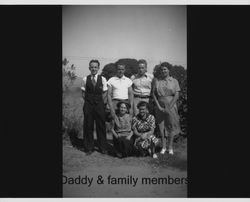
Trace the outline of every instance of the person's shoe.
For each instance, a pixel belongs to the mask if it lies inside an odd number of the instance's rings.
[[[173,155],[174,154],[173,149],[169,149],[169,154]]]
[[[144,151],[140,151],[140,155],[141,157],[145,157],[146,156],[146,152]]]
[[[152,152],[150,148],[148,150],[149,155],[151,156]]]
[[[123,155],[121,153],[117,152],[116,155],[118,158],[123,158]]]
[[[108,151],[104,149],[102,149],[101,152],[102,154],[106,154],[107,156],[108,152]]]
[[[156,159],[158,158],[157,154],[153,154],[153,158]]]
[[[159,153],[164,154],[165,154],[166,150],[165,148],[162,148],[161,152]]]
[[[88,151],[87,150],[86,155],[90,155],[94,152],[92,151]]]

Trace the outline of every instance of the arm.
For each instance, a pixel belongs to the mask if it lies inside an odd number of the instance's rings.
[[[132,115],[133,115],[133,99],[134,99],[132,87],[130,87],[128,88],[128,92],[129,102],[131,107],[129,111],[129,114]]]
[[[84,101],[85,98],[85,91],[82,90],[82,97]]]
[[[107,82],[106,78],[102,76],[103,91],[102,97],[103,97],[104,104],[106,105],[108,101],[107,100],[107,93],[108,87],[107,86]]]
[[[85,100],[85,91],[82,90],[82,94],[83,104],[84,106]]]
[[[108,102],[107,93],[109,91],[104,91],[102,95],[104,103],[105,104],[109,103]]]
[[[132,120],[132,125],[131,123],[132,128],[131,126],[133,133],[134,131],[134,133],[136,137],[140,137],[141,135],[138,131],[136,127],[137,120],[135,116]]]
[[[150,136],[154,134],[155,126],[155,119],[153,115],[149,115],[149,118],[147,120],[147,124],[150,128],[150,131],[143,133],[143,139],[149,138]]]
[[[161,107],[155,94],[156,92],[155,81],[152,85],[152,93],[153,99],[156,104],[157,108],[161,111],[163,111],[165,110]]]
[[[170,105],[170,109],[173,108],[173,107],[177,101],[179,97],[179,92],[177,91],[174,96],[174,97],[171,101],[169,107]]]
[[[83,102],[83,106],[84,104],[85,99],[85,95],[86,81],[86,77],[84,77],[81,84],[81,90]]]
[[[137,137],[141,137],[141,133],[138,132],[136,128],[137,127],[133,127],[132,129],[134,133]]]
[[[150,138],[148,137],[154,133],[154,128],[151,128],[151,130],[142,134],[142,139]]]
[[[179,80],[174,79],[174,90],[175,94],[173,99],[171,101],[169,105],[170,107],[170,109],[175,105],[179,97],[179,93],[181,89],[180,88],[178,81]]]
[[[112,117],[114,118],[115,114],[115,113],[112,102],[112,87],[110,86],[108,86],[107,96],[108,102],[111,112]]]
[[[130,118],[131,130],[130,134],[125,138],[128,140],[130,140],[133,135],[132,124],[132,116],[130,114]]]
[[[114,136],[114,137],[118,138],[120,136],[115,132],[114,127],[114,121],[112,121],[111,124],[111,132]]]
[[[131,133],[125,138],[128,140],[130,140],[133,134],[133,131],[129,132]]]

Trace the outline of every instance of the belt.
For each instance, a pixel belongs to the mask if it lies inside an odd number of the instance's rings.
[[[150,98],[152,96],[146,95],[140,95],[134,94],[134,97],[143,98]]]
[[[111,100],[116,101],[124,101],[128,102],[128,99],[115,99],[117,98]]]

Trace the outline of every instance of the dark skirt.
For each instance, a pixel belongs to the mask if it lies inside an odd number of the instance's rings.
[[[116,152],[120,153],[124,157],[132,156],[134,153],[134,147],[132,138],[129,140],[127,140],[125,136],[123,137],[115,138],[113,135],[113,141],[114,147],[116,151]]]

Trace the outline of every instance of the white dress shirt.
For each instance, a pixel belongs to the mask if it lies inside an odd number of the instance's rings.
[[[107,91],[108,87],[107,89],[107,82],[105,78],[106,77],[101,76],[102,80],[103,87],[103,91]],[[81,89],[84,91],[85,91],[87,78],[88,77],[84,77],[82,81],[82,85]],[[94,77],[95,82],[97,82],[98,75],[97,73]],[[93,76],[91,76],[91,81],[93,78]]]
[[[120,78],[116,76],[113,77],[111,77],[106,84],[112,88],[112,99],[128,99],[128,88],[132,86],[132,82],[129,78],[124,76]]]
[[[153,75],[149,73],[146,72],[143,76],[140,77],[139,75],[133,75],[131,78],[131,79],[133,82],[133,91],[135,95],[142,95],[149,96],[151,91],[151,84],[153,79]]]

